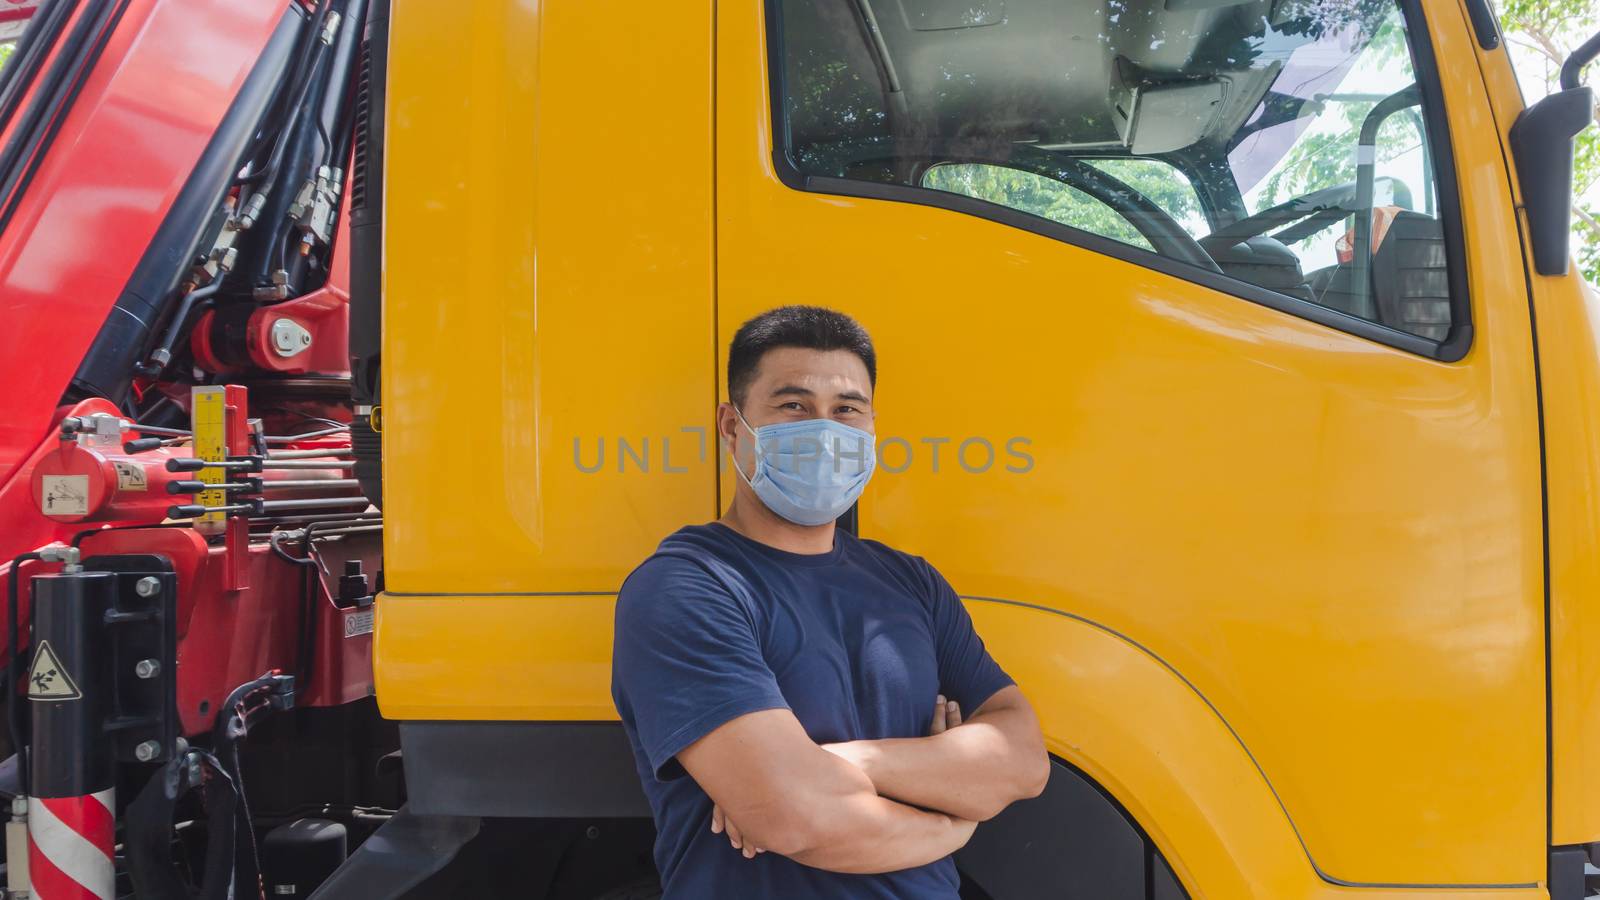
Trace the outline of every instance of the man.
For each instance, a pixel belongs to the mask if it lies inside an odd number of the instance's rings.
[[[988,655],[956,593],[927,562],[836,528],[835,521],[858,497],[872,473],[876,358],[869,336],[853,319],[832,310],[789,305],[752,318],[734,335],[728,358],[729,402],[718,406],[718,429],[738,474],[735,498],[720,521],[679,529],[627,578],[617,602],[612,690],[659,830],[654,853],[667,900],[806,898],[955,900],[959,883],[951,854],[966,843],[978,822],[1043,789],[1049,766],[1036,717],[1017,686]]]

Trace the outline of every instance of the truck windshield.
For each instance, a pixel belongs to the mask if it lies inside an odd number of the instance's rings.
[[[1440,200],[1405,19],[1394,0],[903,0],[777,0],[786,159],[818,189],[850,190],[843,182],[870,182],[965,196],[1044,220],[1036,230],[1138,262],[1140,251],[1259,288],[1329,307],[1417,336],[1444,341],[1452,324]]]

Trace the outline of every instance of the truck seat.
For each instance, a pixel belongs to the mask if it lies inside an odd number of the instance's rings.
[[[1451,315],[1444,232],[1440,220],[1417,212],[1403,211],[1395,216],[1372,258],[1372,293],[1377,309],[1377,321],[1392,328],[1434,340],[1443,340],[1449,332]],[[1351,288],[1351,268],[1347,265],[1337,265],[1314,273],[1311,280],[1312,299],[1323,305],[1355,314],[1356,297]]]

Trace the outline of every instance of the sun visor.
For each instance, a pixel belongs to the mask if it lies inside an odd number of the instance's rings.
[[[1136,155],[1161,154],[1194,145],[1210,132],[1224,106],[1226,83],[1215,79],[1182,81],[1177,83],[1130,85],[1117,76],[1112,87],[1112,115],[1123,143]],[[1120,65],[1112,70],[1120,75]]]

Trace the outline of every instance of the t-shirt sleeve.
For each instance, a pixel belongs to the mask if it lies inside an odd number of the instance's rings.
[[[788,707],[774,675],[764,660],[750,616],[729,589],[698,564],[684,559],[657,557],[646,562],[629,577],[618,596],[615,619],[612,695],[625,722],[630,723],[657,779],[665,782],[686,774],[675,754],[730,720],[754,711]]]
[[[963,717],[970,716],[997,691],[1015,682],[989,654],[981,638],[976,632],[968,612],[951,585],[934,569],[924,563],[932,594],[933,625],[941,692],[958,703]]]

